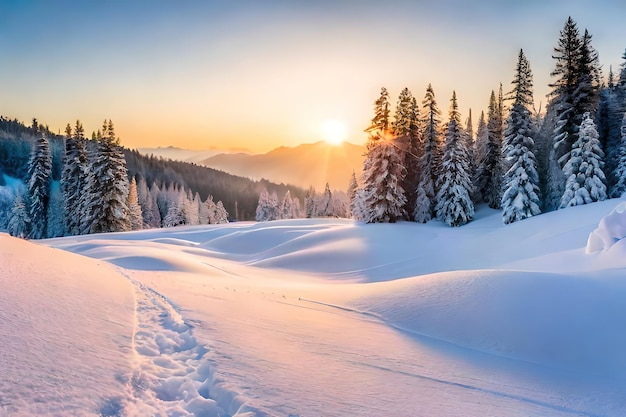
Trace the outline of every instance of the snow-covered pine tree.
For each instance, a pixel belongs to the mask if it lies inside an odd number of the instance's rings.
[[[216,221],[215,216],[215,212],[216,206],[213,199],[213,195],[208,195],[204,203],[202,203],[200,207],[199,218],[200,224],[215,224]]]
[[[31,220],[30,225],[29,237],[33,239],[39,239],[47,237],[47,214],[49,201],[52,170],[52,159],[48,140],[43,130],[38,136],[33,146],[29,162],[28,171],[28,195],[30,203],[28,216]]]
[[[157,228],[161,227],[162,220],[158,203],[160,193],[161,195],[161,190],[156,182],[153,182],[148,195],[149,195],[151,202],[148,206],[147,202],[147,210],[150,210],[150,215],[144,218],[150,228]]]
[[[475,152],[474,150],[475,148],[474,134],[473,127],[472,112],[471,107],[468,112],[468,116],[465,127],[464,135],[466,142],[466,147],[468,152],[469,162],[469,168],[468,173],[473,180],[476,168],[474,156]]]
[[[617,199],[626,193],[626,115],[625,113],[622,119],[621,132],[621,143],[619,147],[619,157],[617,162],[614,176],[615,178],[615,183],[612,189],[612,196]]]
[[[478,122],[475,144],[474,147],[473,164],[474,166],[472,178],[473,183],[473,187],[472,199],[477,203],[485,201],[485,197],[482,195],[481,188],[481,179],[478,168],[487,157],[487,153],[489,137],[485,116],[482,110]]]
[[[267,221],[271,221],[280,219],[280,202],[275,191],[270,193],[265,189],[263,189],[260,194],[259,200],[256,211],[256,219],[258,222]]]
[[[353,216],[356,196],[358,188],[358,183],[357,181],[355,172],[353,170],[350,180],[347,192],[347,194],[349,201],[349,210],[350,216]]]
[[[51,238],[64,236],[65,230],[64,217],[65,219],[64,208],[64,203],[59,181],[51,181],[50,195],[47,214],[47,237]]]
[[[389,106],[389,97],[388,92],[385,87],[382,87],[380,95],[378,99],[374,102],[375,110],[375,117],[371,120],[371,125],[365,130],[369,132],[372,131],[385,131],[389,130],[390,125],[389,120],[390,113]]]
[[[425,96],[422,102],[423,113],[422,111],[423,118],[421,122],[423,129],[422,138],[425,148],[430,148],[431,155],[429,159],[431,160],[430,165],[430,172],[436,188],[436,178],[439,174],[444,145],[444,139],[442,135],[441,116],[441,112],[437,104],[434,91],[430,83],[427,88]]]
[[[413,212],[413,218],[415,222],[425,223],[433,217],[433,213],[435,202],[436,190],[436,179],[441,159],[442,143],[440,117],[441,113],[437,105],[434,92],[431,85],[429,83],[423,103],[424,117],[421,122],[423,129],[421,136],[422,140],[422,148],[419,163],[419,179],[415,195],[415,206]]]
[[[564,194],[561,200],[561,208],[585,204],[606,199],[606,181],[603,169],[603,152],[600,147],[599,136],[595,124],[588,112],[583,115],[583,120],[579,130],[577,141],[572,146],[570,157],[565,166],[563,171],[567,179]]]
[[[85,145],[84,130],[82,124],[77,120],[73,134],[71,126],[67,124],[65,132],[65,151],[61,181],[61,187],[64,203],[65,235],[77,235],[81,233],[80,224],[84,214],[82,210],[81,198],[84,194],[88,176],[88,171],[87,154]]]
[[[482,159],[478,161],[476,172],[476,185],[477,189],[475,195],[481,198],[479,201],[488,203],[489,207],[494,208],[499,208],[501,200],[502,168],[502,157],[503,111],[501,98],[496,99],[495,92],[492,90],[489,103],[487,121],[487,140],[485,144],[484,151],[481,155]]]
[[[605,90],[604,99],[604,106],[606,110],[606,134],[601,133],[601,140],[605,145],[605,172],[611,197],[619,197],[623,192],[619,189],[613,190],[620,179],[617,170],[620,162],[622,149],[622,138],[621,129],[623,116],[626,114],[626,50],[622,57],[623,61],[621,67],[620,73],[616,83]]]
[[[367,223],[393,223],[404,216],[403,208],[406,202],[403,189],[400,184],[404,175],[404,170],[401,157],[393,137],[385,136],[383,132],[376,132],[371,134],[365,161],[362,181],[364,194],[363,207],[363,220]]]
[[[403,209],[407,216],[407,220],[413,220],[412,212],[414,212],[416,195],[419,179],[419,162],[421,154],[419,132],[419,110],[416,99],[412,95],[408,88],[404,88],[399,96],[395,114],[395,120],[393,124],[393,134],[397,137],[396,141],[406,172],[401,185],[405,191],[406,203]]]
[[[91,162],[91,170],[88,184],[89,194],[86,207],[88,219],[87,228],[88,233],[120,232],[130,230],[129,212],[127,202],[129,187],[125,157],[119,145],[119,140],[115,135],[113,123],[105,120],[102,133],[96,144],[96,151]]]
[[[293,217],[293,209],[292,204],[293,202],[289,191],[288,189],[284,196],[281,203],[280,216],[281,219],[292,219]]]
[[[133,177],[130,185],[127,204],[129,211],[131,230],[141,230],[143,227],[143,219],[141,206],[139,204],[137,189],[137,185],[135,177]]]
[[[503,147],[505,171],[502,197],[503,223],[507,224],[539,214],[541,205],[537,164],[534,152],[533,128],[531,118],[531,110],[533,106],[532,74],[529,63],[521,49],[520,51],[513,82],[514,88],[511,94],[514,101],[508,117],[504,134],[504,143]]]
[[[578,66],[581,59],[581,47],[582,43],[577,25],[570,16],[560,33],[560,37],[558,41],[558,46],[554,48],[554,53],[553,57],[556,61],[555,70],[550,74],[554,77],[558,77],[550,87],[552,88],[550,106],[555,107],[556,115],[556,124],[553,136],[553,158],[557,160],[562,168],[567,163],[573,143],[577,140],[578,125],[580,125],[582,113],[578,114],[574,105],[576,101],[576,92],[581,77]]]
[[[375,103],[375,114],[370,127],[366,131],[370,133],[367,145],[367,151],[363,166],[362,179],[363,188],[362,213],[362,218],[366,223],[385,222],[393,222],[404,216],[403,206],[407,203],[401,184],[405,175],[401,151],[398,148],[396,138],[388,128],[389,124],[385,120],[388,116],[388,105],[380,104],[386,102],[386,91],[383,87],[381,96]]]
[[[472,185],[468,174],[469,160],[460,120],[460,116],[455,92],[453,92],[449,117],[445,138],[446,139],[442,163],[442,172],[438,179],[439,191],[436,198],[437,202],[435,209],[437,218],[448,225],[454,227],[464,225],[474,217],[474,206],[470,196]]]
[[[223,205],[222,201],[220,200],[216,203],[215,210],[215,224],[227,224],[228,222],[228,213]]]
[[[320,196],[320,200],[318,204],[317,203],[318,210],[317,217],[332,217],[333,215],[332,197],[332,193],[330,189],[329,183],[326,183],[324,193]]]
[[[317,209],[316,206],[316,192],[314,188],[310,186],[306,193],[304,201],[305,217],[308,218],[312,218],[316,216]]]
[[[189,224],[189,218],[190,204],[185,191],[182,189],[178,191],[176,200],[170,201],[167,214],[163,220],[163,227],[169,228]]]
[[[297,197],[293,197],[292,202],[293,213],[293,217],[291,218],[300,218],[301,216],[301,206],[300,199]]]
[[[27,238],[30,230],[30,219],[28,215],[28,201],[27,203],[28,196],[18,193],[14,200],[8,223],[7,230],[10,235],[20,238]]]

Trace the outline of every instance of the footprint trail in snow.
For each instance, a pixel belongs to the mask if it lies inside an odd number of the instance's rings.
[[[193,334],[193,326],[185,321],[172,303],[164,296],[129,277],[124,271],[119,271],[134,284],[136,308],[135,327],[133,337],[134,369],[127,383],[131,399],[126,407],[126,415],[133,415],[219,417],[261,417],[265,414],[244,405],[234,392],[228,391],[219,379],[215,378],[214,369],[208,357],[209,349],[198,343]]]

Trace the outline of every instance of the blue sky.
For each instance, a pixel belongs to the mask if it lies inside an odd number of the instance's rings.
[[[456,90],[463,118],[472,107],[475,123],[481,110],[486,109],[490,92],[502,83],[508,91],[519,48],[524,48],[534,74],[536,104],[544,103],[554,63],[551,54],[566,18],[571,15],[582,30],[588,27],[604,68],[620,66],[626,43],[626,2],[603,0],[592,2],[574,1],[300,1],[0,1],[0,114],[29,122],[33,116],[56,131],[80,118],[88,131],[97,129],[105,117],[113,119],[123,144],[130,147],[171,145],[199,149],[213,146],[265,151],[277,146],[321,140],[319,127],[329,118],[346,123],[351,142],[364,142],[363,130],[372,116],[372,105],[382,85],[388,87],[394,104],[401,89],[407,86],[421,102],[428,83],[432,83],[441,109],[446,115],[452,90]]]

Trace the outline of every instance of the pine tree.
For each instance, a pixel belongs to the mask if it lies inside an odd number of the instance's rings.
[[[612,197],[617,197],[621,195],[623,191],[616,185],[620,180],[621,173],[617,172],[620,163],[622,148],[622,134],[621,132],[622,120],[626,111],[626,50],[622,56],[623,60],[619,76],[616,83],[612,88],[604,89],[603,99],[601,109],[605,111],[606,119],[604,131],[600,132],[601,140],[604,144],[605,156],[605,172],[607,176],[608,187]]]
[[[358,185],[355,172],[353,171],[349,184],[347,192],[348,197],[349,201],[349,211],[351,216],[353,216],[355,204],[356,202],[356,198],[358,187]]]
[[[65,219],[63,195],[60,189],[60,185],[58,181],[52,181],[51,186],[47,215],[47,237],[51,238],[64,236],[65,230],[64,217]]]
[[[86,231],[90,233],[117,232],[130,230],[129,210],[127,204],[129,185],[125,159],[114,131],[113,123],[109,120],[104,122],[102,132],[97,141],[93,159],[91,163],[91,170],[88,180],[88,188],[89,192],[86,203],[87,218]]]
[[[407,220],[413,220],[413,215],[415,208],[417,194],[417,190],[419,183],[419,173],[420,159],[423,153],[423,145],[420,139],[419,129],[420,125],[420,119],[419,108],[415,97],[409,96],[404,98],[402,105],[407,108],[403,115],[404,115],[403,129],[393,132],[398,136],[396,141],[401,152],[401,156],[405,170],[405,175],[401,185],[405,191],[406,203],[403,209],[407,216]],[[400,107],[400,99],[398,105]]]
[[[376,132],[370,136],[363,174],[363,219],[367,223],[393,223],[404,216],[403,207],[406,202],[404,191],[400,185],[404,175],[404,169],[400,155],[392,137],[382,136],[382,132]]]
[[[256,210],[256,221],[258,222],[269,221],[271,216],[270,211],[271,211],[270,206],[270,196],[266,188],[261,190]]]
[[[163,227],[170,228],[189,224],[189,219],[190,203],[184,190],[179,190],[176,199],[170,202],[167,215],[163,218]]]
[[[444,140],[441,133],[441,112],[438,107],[435,97],[435,94],[431,84],[429,84],[424,98],[422,102],[424,118],[421,123],[423,127],[422,139],[425,144],[425,148],[429,148],[431,153],[430,171],[434,183],[439,174],[444,145]]]
[[[280,218],[283,219],[292,219],[293,217],[293,208],[292,204],[293,202],[289,191],[288,189],[284,196],[281,203]]]
[[[514,101],[506,125],[503,150],[505,158],[504,192],[502,198],[503,222],[507,224],[533,216],[540,213],[539,180],[537,169],[537,163],[534,153],[533,129],[531,118],[531,110],[533,106],[532,83],[532,75],[529,63],[522,50],[520,50],[515,77],[513,81],[514,88],[511,94]]]
[[[137,189],[137,185],[135,177],[133,177],[130,185],[127,204],[129,211],[131,230],[141,230],[143,227],[143,221],[142,210],[139,204]]]
[[[330,189],[329,183],[326,183],[324,193],[322,194],[321,199],[318,205],[318,217],[332,217],[334,213],[333,212],[332,197],[332,193]]]
[[[385,87],[382,86],[380,96],[374,103],[375,107],[375,116],[371,121],[371,125],[365,131],[378,131],[387,132],[390,126],[389,121],[390,110],[389,109],[389,98],[388,93]]]
[[[482,159],[478,161],[476,173],[476,195],[480,198],[479,202],[486,202],[492,208],[499,208],[501,199],[500,192],[501,192],[502,162],[501,158],[502,152],[502,108],[501,99],[496,99],[495,92],[492,90],[489,103],[487,125],[487,137],[486,143],[479,144],[484,147],[484,153],[482,153]]]
[[[305,218],[311,218],[315,217],[317,212],[316,203],[316,193],[315,189],[311,186],[307,191],[304,201],[305,213]]]
[[[84,145],[84,132],[81,124],[77,120],[75,132],[73,136],[71,127],[68,123],[66,127],[65,146],[65,152],[61,182],[61,189],[63,194],[65,218],[65,234],[70,235],[76,235],[80,233],[80,220],[82,216],[79,204],[87,176],[87,170],[86,166],[87,158],[86,151]]]
[[[564,173],[567,178],[565,192],[561,200],[561,208],[585,204],[606,199],[606,180],[603,171],[603,152],[600,147],[599,136],[595,124],[591,118],[589,113],[585,113],[579,131],[578,139],[573,145],[569,159],[564,168]]]
[[[473,171],[472,179],[473,183],[473,191],[472,198],[476,203],[485,201],[485,198],[482,193],[482,184],[483,180],[479,173],[483,171],[482,168],[479,172],[479,167],[483,164],[487,157],[487,153],[489,140],[489,136],[484,112],[481,112],[477,127],[476,139],[475,141],[473,158],[475,167]]]
[[[581,59],[581,49],[582,43],[576,23],[569,17],[560,35],[558,46],[554,48],[554,53],[553,57],[556,61],[556,69],[550,74],[554,77],[558,77],[554,83],[550,85],[553,89],[551,93],[552,99],[549,106],[555,106],[557,120],[553,138],[553,156],[563,168],[569,157],[569,153],[577,137],[577,131],[582,114],[578,114],[575,107],[576,97],[576,92],[581,77],[578,70],[579,63]]]
[[[408,136],[411,132],[412,126],[414,122],[414,114],[412,108],[413,97],[408,88],[404,88],[401,92],[399,96],[394,117],[394,121],[392,124],[393,134],[396,136]]]
[[[216,206],[213,199],[213,195],[208,195],[204,203],[201,205],[200,210],[199,218],[200,224],[215,224],[216,222],[215,216]]]
[[[424,223],[430,220],[433,216],[436,192],[436,180],[441,159],[442,141],[441,136],[440,117],[441,113],[436,102],[434,92],[431,85],[429,84],[423,103],[424,113],[424,118],[421,123],[424,128],[421,136],[423,145],[418,169],[419,173],[419,179],[415,193],[415,204],[413,212],[413,219],[417,222]]]
[[[215,224],[227,224],[228,222],[228,217],[229,217],[228,213],[224,207],[222,202],[221,200],[216,203],[215,210]]]
[[[612,189],[612,197],[617,198],[623,196],[626,191],[626,115],[625,113],[622,120],[621,133],[621,143],[619,147],[619,156],[615,173],[615,184]]]
[[[27,238],[30,230],[30,219],[28,215],[28,203],[24,201],[27,200],[27,196],[23,196],[19,193],[15,198],[8,223],[7,230],[10,235],[20,238]]]
[[[468,173],[473,180],[475,174],[476,166],[474,157],[475,155],[475,146],[472,115],[472,110],[469,108],[469,112],[464,133],[466,144],[466,148],[468,152],[469,162],[469,168]]]
[[[460,116],[455,92],[453,92],[449,117],[446,133],[446,139],[442,164],[442,173],[439,178],[439,191],[437,195],[437,203],[435,210],[439,220],[452,227],[464,225],[471,220],[474,214],[474,206],[470,196],[472,185],[468,174],[469,160],[460,122]]]
[[[35,142],[32,150],[28,170],[28,194],[30,203],[28,215],[31,221],[30,226],[29,237],[33,239],[39,239],[47,237],[47,214],[50,195],[50,191],[52,170],[52,159],[48,140],[43,130]]]

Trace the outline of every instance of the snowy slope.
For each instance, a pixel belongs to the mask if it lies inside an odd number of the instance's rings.
[[[435,221],[427,224],[361,225],[347,220],[325,219],[232,224],[53,239],[42,243],[110,263],[119,269],[105,269],[131,287],[138,331],[132,338],[136,352],[127,365],[126,375],[143,375],[142,384],[125,382],[119,415],[164,415],[353,416],[621,416],[626,414],[626,294],[626,247],[621,241],[603,253],[584,254],[588,236],[620,201],[611,201],[576,207],[503,226],[499,212],[481,207],[476,220],[460,228],[449,228]],[[18,307],[10,303],[0,309],[5,314]],[[128,289],[119,289],[120,300],[128,296]],[[86,315],[103,316],[101,311],[88,311]],[[20,362],[31,363],[29,357],[18,356]],[[30,250],[23,246],[15,257]],[[92,264],[89,270],[106,271]]]
[[[125,389],[121,380],[129,368],[134,309],[130,283],[115,272],[114,268],[102,262],[80,257],[61,251],[36,245],[0,233],[0,370],[0,415],[98,415],[100,411],[116,409]]]

